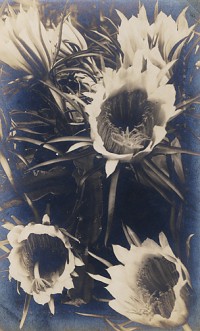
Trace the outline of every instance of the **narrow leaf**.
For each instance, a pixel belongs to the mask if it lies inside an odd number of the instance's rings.
[[[89,251],[88,250],[88,254],[102,263],[107,267],[112,267],[112,264],[108,261],[103,258],[100,257],[93,253]]]
[[[5,222],[2,226],[4,228],[10,231],[14,226],[13,224],[9,222]]]
[[[155,183],[152,177],[153,176],[151,176],[147,173],[145,168],[143,167],[141,167],[143,168],[139,170],[140,174],[144,180],[145,181],[146,181],[149,186],[150,184],[150,187],[152,187],[166,200],[169,204],[173,205],[173,202],[168,196],[165,192],[159,185]]]
[[[11,200],[10,200],[6,202],[1,204],[0,209],[0,211],[2,211],[6,209],[18,206],[21,204],[22,204],[22,200],[18,199],[13,199]]]
[[[157,0],[155,5],[154,12],[154,22],[157,18],[158,14],[158,0]]]
[[[162,153],[169,154],[186,154],[196,156],[200,156],[200,153],[198,152],[193,151],[180,148],[179,147],[167,146],[159,144],[157,147],[156,146],[153,152],[155,154],[164,154]]]
[[[189,235],[186,241],[186,253],[187,259],[189,259],[190,253],[190,244],[191,240],[194,235],[195,234],[190,234],[192,235]]]
[[[103,162],[98,165],[99,166],[94,167],[86,172],[81,178],[79,184],[81,186],[83,186],[86,180],[97,172],[104,166],[104,162]]]
[[[44,148],[59,154],[62,154],[62,152],[56,148],[50,145],[49,144],[39,140],[26,137],[20,137],[16,136],[14,137],[10,137],[9,140],[15,141],[26,142],[39,146],[43,147]]]
[[[129,243],[129,245],[133,244],[138,247],[142,246],[141,245],[141,242],[139,238],[136,234],[131,228],[126,225],[123,224],[123,230],[127,239],[128,243]]]
[[[182,108],[183,108],[182,111],[182,113],[185,109],[185,107],[193,103],[194,103],[200,99],[200,95],[197,95],[196,97],[188,99],[189,100],[184,100],[184,101],[176,105],[176,107],[177,111]],[[175,117],[177,116],[175,115],[174,117],[170,118],[170,121]],[[181,113],[180,111],[179,114]]]
[[[22,225],[23,224],[16,216],[12,215],[11,216],[11,217],[16,224],[18,225]]]
[[[31,200],[26,193],[23,194],[24,198],[28,205],[31,209],[35,217],[35,220],[38,221],[40,220],[40,218],[37,210],[33,204]]]
[[[28,166],[28,162],[27,161],[21,154],[11,151],[9,152],[14,155],[20,159],[26,166]]]
[[[0,163],[7,177],[14,189],[15,189],[15,185],[14,180],[10,166],[6,158],[2,152],[0,152]]]
[[[7,253],[11,252],[10,251],[10,249],[4,246],[7,244],[9,244],[9,241],[7,240],[3,240],[1,241],[0,242],[0,249]]]
[[[86,38],[93,42],[95,44],[96,44],[106,51],[111,55],[112,55],[112,53],[110,49],[101,42],[99,42],[96,40],[88,36],[86,36]]]
[[[50,84],[47,82],[39,81],[45,85],[51,90],[57,93],[60,97],[69,102],[72,106],[73,107],[78,111],[80,111],[80,107],[73,101],[73,96],[71,96],[68,94],[64,93],[58,89],[54,86]],[[82,100],[80,99],[79,100],[79,101],[82,105]]]
[[[97,81],[94,75],[88,70],[78,67],[69,67],[71,68],[66,68],[57,72],[56,75],[56,76],[61,75],[65,74],[64,75],[64,76],[68,73],[73,72],[71,73],[76,73],[76,72],[85,74],[86,75],[90,77],[93,81],[97,82]]]
[[[184,198],[180,191],[177,188],[169,178],[151,161],[147,161],[149,160],[144,159],[144,164],[160,178],[162,182],[172,189],[183,201],[184,199]]]
[[[71,152],[76,150],[87,146],[91,146],[92,144],[93,143],[83,142],[79,142],[81,143],[77,143],[71,146],[66,152],[67,153]]]
[[[107,227],[105,237],[105,246],[107,246],[107,242],[109,237],[112,225],[113,218],[114,212],[116,195],[117,185],[119,177],[120,172],[120,168],[117,168],[113,174],[112,174],[110,187],[108,205],[108,216]]]
[[[61,163],[62,162],[75,160],[80,158],[86,156],[93,154],[94,152],[90,150],[83,150],[85,151],[75,153],[74,151],[70,152],[68,155],[58,158],[46,161],[34,166],[30,168],[29,167],[29,171],[36,169],[40,167],[46,166],[57,163]]]
[[[30,303],[32,296],[33,295],[26,294],[24,306],[23,311],[22,318],[20,324],[20,329],[22,328],[26,319]]]
[[[64,137],[60,137],[49,140],[48,143],[52,143],[65,142],[73,141],[84,142],[92,142],[91,138],[87,137],[77,136],[62,136]]]

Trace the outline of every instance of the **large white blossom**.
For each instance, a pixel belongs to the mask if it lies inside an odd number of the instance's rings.
[[[148,20],[145,7],[142,6],[137,17],[133,16],[128,20],[121,12],[117,11],[122,23],[119,26],[118,38],[121,48],[124,54],[123,65],[127,67],[132,64],[132,60],[136,51],[139,49],[145,50],[152,63],[160,67],[161,68],[166,65],[169,61],[178,59],[186,37],[189,36],[193,29],[193,26],[189,28],[185,15],[187,8],[186,8],[181,12],[176,21],[169,15],[168,17],[164,12],[160,11],[154,21],[151,25]]]
[[[8,258],[10,262],[9,271],[10,278],[13,278],[19,282],[21,287],[27,294],[32,295],[36,303],[43,305],[47,303],[52,307],[52,294],[62,293],[64,288],[70,289],[74,287],[72,275],[76,275],[74,267],[83,265],[83,262],[73,254],[71,246],[68,237],[61,232],[58,228],[48,224],[40,224],[30,223],[25,226],[21,225],[15,226],[8,234],[8,240],[12,248]],[[45,215],[43,220],[48,219],[47,215]],[[54,308],[50,310],[54,313]]]
[[[180,260],[174,255],[164,234],[160,233],[159,237],[160,245],[151,239],[147,239],[138,247],[132,244],[130,250],[117,245],[113,246],[114,253],[120,264],[107,268],[110,278],[103,277],[99,275],[91,275],[94,279],[108,284],[107,289],[114,298],[108,303],[114,310],[128,318],[131,321],[155,327],[166,328],[176,327],[186,324],[188,316],[188,304],[191,285],[190,278],[187,270]]]
[[[90,95],[94,100],[86,107],[86,111],[89,115],[89,120],[94,149],[107,159],[106,168],[107,176],[112,173],[119,162],[138,162],[146,155],[151,152],[156,145],[162,141],[166,134],[166,125],[169,120],[177,114],[174,104],[175,100],[175,87],[171,84],[167,84],[168,79],[166,75],[173,62],[166,65],[162,70],[152,64],[148,58],[145,59],[143,52],[138,50],[135,54],[131,65],[127,68],[122,67],[117,71],[107,68],[104,70],[102,82],[97,85],[96,89],[96,93]]]

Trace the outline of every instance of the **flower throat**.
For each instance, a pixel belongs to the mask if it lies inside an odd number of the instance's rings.
[[[154,116],[155,105],[147,100],[147,93],[143,90],[139,90],[131,91],[133,92],[124,91],[116,95],[105,100],[101,107],[101,112],[97,119],[97,126],[98,132],[104,143],[105,148],[110,152],[118,154],[136,153],[146,147],[152,135],[154,124]]]

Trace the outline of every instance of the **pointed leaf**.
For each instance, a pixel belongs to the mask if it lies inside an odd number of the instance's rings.
[[[156,21],[158,14],[158,0],[157,0],[155,5],[154,12],[154,21]]]
[[[138,247],[141,246],[142,243],[141,242],[139,238],[136,234],[131,228],[126,225],[123,225],[123,230],[127,239],[127,240],[129,244],[129,245],[133,244]]]
[[[53,143],[74,141],[83,142],[92,142],[91,138],[82,136],[62,136],[64,137],[60,137],[49,140],[48,143]]]
[[[22,318],[20,322],[20,329],[22,328],[26,319],[29,308],[30,303],[32,296],[33,295],[26,294],[24,306],[23,311]]]
[[[26,137],[20,137],[16,136],[14,137],[10,137],[9,139],[10,141],[14,141],[27,142],[35,145],[40,146],[44,148],[59,154],[62,154],[62,152],[53,146],[52,146],[49,144],[39,140]]]
[[[120,168],[119,168],[112,174],[111,181],[109,194],[108,207],[108,214],[107,227],[105,237],[105,245],[106,247],[107,243],[110,233],[112,225],[113,218],[115,206],[115,202],[116,196],[117,185],[119,177],[120,172]]]
[[[189,235],[186,241],[186,255],[188,259],[190,255],[190,244],[191,240],[194,235],[195,234],[190,234],[192,235]]]
[[[30,168],[29,167],[29,171],[36,169],[40,167],[46,166],[57,163],[61,163],[62,162],[75,160],[83,157],[86,156],[90,155],[94,153],[94,151],[89,150],[85,150],[81,152],[74,153],[74,151],[70,152],[68,155],[54,159],[43,162],[34,166]]]
[[[146,181],[149,186],[154,188],[168,203],[172,205],[174,204],[172,200],[171,200],[163,189],[156,183],[155,182],[152,176],[150,175],[149,174],[143,166],[139,171],[139,172],[142,177],[144,181]]]
[[[184,198],[182,194],[169,178],[162,172],[162,170],[157,167],[152,161],[147,161],[149,160],[144,159],[144,164],[160,178],[163,183],[170,188],[183,200],[184,200]]]
[[[170,155],[177,154],[186,154],[196,156],[200,156],[200,152],[197,152],[180,148],[179,147],[167,146],[160,144],[154,149],[153,153],[156,154],[172,154]]]
[[[112,265],[110,262],[104,259],[89,251],[88,250],[88,254],[102,263],[106,266],[109,267],[113,266]]]
[[[12,171],[8,162],[5,156],[1,151],[0,153],[0,163],[9,181],[15,190],[14,176],[13,178]]]

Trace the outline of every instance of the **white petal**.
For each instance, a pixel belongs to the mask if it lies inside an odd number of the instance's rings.
[[[174,86],[171,84],[166,84],[168,85],[161,86],[159,87],[148,96],[148,100],[154,102],[163,104],[163,103],[168,105],[169,109],[170,108],[174,105],[175,101],[176,93]]]
[[[119,162],[119,160],[107,160],[106,163],[105,169],[107,177],[108,177],[113,173],[114,173],[115,170]]]
[[[168,246],[169,246],[169,244],[166,236],[162,231],[159,235],[159,241],[162,248],[164,248]]]
[[[113,245],[113,249],[114,253],[120,263],[121,262],[123,264],[125,264],[127,261],[127,257],[129,253],[129,250],[119,245]]]
[[[55,308],[54,299],[51,297],[50,301],[48,303],[51,314],[53,314],[54,316],[55,312]]]
[[[18,244],[18,238],[22,231],[23,231],[24,227],[23,225],[18,225],[16,226],[8,233],[7,238],[11,246],[13,247]]]
[[[88,273],[89,276],[94,279],[98,281],[102,282],[106,284],[110,284],[111,280],[105,277],[99,275],[95,275],[90,273]]]
[[[153,129],[153,139],[152,137],[153,142],[151,148],[151,149],[163,140],[166,134],[166,129],[164,127],[156,126]]]
[[[178,30],[181,31],[187,31],[188,29],[188,25],[185,15],[188,8],[189,7],[184,8],[183,10],[178,17],[176,21],[177,22]]]
[[[154,251],[156,248],[157,250],[160,249],[160,246],[153,240],[149,238],[148,238],[144,240],[142,244],[142,247],[145,247],[149,249],[150,250]]]
[[[33,297],[35,302],[39,304],[43,305],[49,302],[50,300],[51,293],[51,289],[47,289],[44,291],[40,291],[39,293],[33,292]]]
[[[124,283],[126,282],[126,277],[125,270],[123,265],[118,265],[110,267],[107,270],[107,271],[109,274],[112,280],[117,281]]]
[[[74,257],[76,267],[77,266],[83,266],[84,264],[82,260],[80,258]]]
[[[145,325],[151,325],[151,315],[143,314],[142,311],[143,307],[139,307],[138,310],[138,311],[137,310],[137,307],[135,310],[135,306],[133,302],[132,305],[132,307],[123,301],[117,300],[112,300],[109,302],[109,306],[116,311],[126,317],[131,321]],[[134,311],[137,311],[135,313]],[[141,308],[141,313],[140,311]]]

